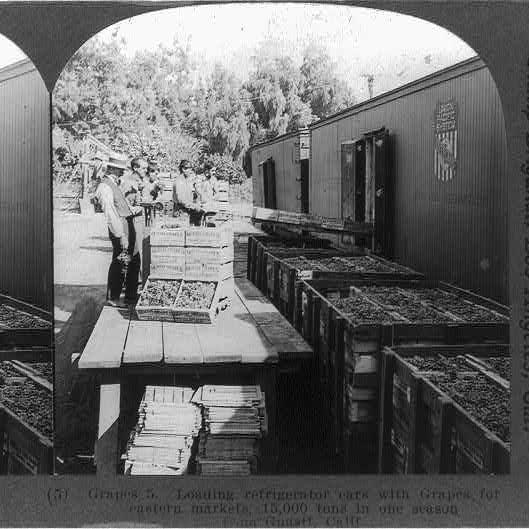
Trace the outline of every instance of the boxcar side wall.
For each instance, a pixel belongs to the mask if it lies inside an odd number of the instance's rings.
[[[12,68],[0,71],[0,223],[2,227],[0,238],[0,292],[22,299],[46,309],[51,310],[52,266],[51,187],[50,174],[50,106],[49,95],[42,79],[34,67],[26,62]]]
[[[395,180],[395,260],[433,277],[450,281],[503,302],[508,302],[507,221],[507,149],[503,114],[497,89],[488,69],[481,67],[438,83],[430,82],[429,86],[369,108],[311,126],[310,212],[331,217],[340,216],[341,196],[341,177],[340,146],[342,142],[359,138],[365,133],[384,127],[390,129],[393,146],[393,173]],[[457,103],[457,155],[455,176],[451,180],[441,181],[435,173],[435,142],[434,125],[436,105],[451,100]]]
[[[300,163],[296,161],[296,151],[299,147],[297,135],[290,135],[276,141],[254,147],[251,152],[252,167],[253,201],[254,206],[264,207],[264,191],[262,179],[262,175],[259,171],[259,164],[271,157],[275,163],[276,190],[277,208],[283,210],[301,212],[301,185],[299,181],[300,175]]]

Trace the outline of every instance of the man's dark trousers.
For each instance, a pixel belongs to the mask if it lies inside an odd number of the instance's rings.
[[[128,246],[127,251],[132,258],[127,268],[126,273],[121,262],[117,258],[120,254],[122,250],[120,238],[114,236],[109,229],[109,235],[113,249],[112,260],[108,274],[108,287],[107,287],[109,299],[114,301],[118,301],[120,297],[124,281],[125,283],[125,300],[136,301],[140,266],[140,253],[133,254],[136,240],[136,235],[133,222],[133,217],[126,218],[128,231]]]

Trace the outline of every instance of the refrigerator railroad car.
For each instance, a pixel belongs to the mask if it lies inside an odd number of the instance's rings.
[[[52,250],[50,156],[50,96],[40,75],[30,60],[24,60],[0,69],[0,227],[0,292],[27,301],[47,310],[51,310],[52,260]]]
[[[368,100],[310,125],[309,213],[326,217],[336,217],[374,224],[374,250],[433,278],[449,281],[504,303],[508,302],[507,177],[507,146],[504,119],[500,98],[492,76],[482,59],[475,57]],[[252,148],[252,158],[269,148],[268,160],[273,160],[277,190],[282,186],[280,175],[285,174],[290,166],[289,158],[272,152],[287,151],[292,134]],[[277,209],[301,211],[294,193],[281,193],[277,191]],[[254,198],[254,205],[267,206],[258,191]],[[253,171],[254,189],[260,189],[259,172]],[[352,240],[344,234],[338,242],[351,245]]]

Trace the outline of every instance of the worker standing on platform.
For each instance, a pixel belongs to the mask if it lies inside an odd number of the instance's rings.
[[[199,197],[198,180],[188,160],[183,159],[179,165],[179,175],[175,180],[173,186],[173,200],[174,206],[173,215],[179,218],[185,222],[198,227],[201,223],[203,212],[200,204]]]
[[[218,188],[218,181],[215,175],[215,170],[214,166],[210,162],[206,162],[204,174],[204,178],[200,184],[200,189],[201,199],[203,203],[212,202],[215,198]]]
[[[96,197],[100,203],[107,222],[109,236],[113,249],[112,260],[109,268],[107,286],[107,299],[110,305],[119,306],[122,288],[125,282],[125,302],[130,303],[135,303],[137,297],[138,279],[140,264],[139,252],[134,251],[142,241],[137,241],[136,232],[134,224],[134,216],[138,214],[137,206],[132,206],[122,190],[127,187],[130,178],[123,177],[120,188],[118,176],[113,168],[117,164],[110,159],[107,165],[109,169],[101,181],[96,192]],[[126,168],[124,164],[120,168],[123,172]]]
[[[135,181],[140,195],[142,195],[145,186],[147,181],[147,168],[148,166],[147,161],[140,157],[137,157],[132,159],[130,163],[131,169],[131,176]]]
[[[158,168],[152,161],[148,165],[147,170],[144,190],[143,195],[143,201],[155,201],[162,190],[161,184],[158,178]]]

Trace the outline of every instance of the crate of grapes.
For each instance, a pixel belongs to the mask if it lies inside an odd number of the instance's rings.
[[[509,383],[491,368],[494,363],[502,365],[510,364],[508,345],[468,344],[455,346],[414,346],[385,348],[381,356],[382,374],[380,449],[379,469],[383,472],[391,469],[391,458],[399,457],[391,443],[393,432],[399,431],[408,448],[407,472],[430,473],[507,473],[509,466],[509,404],[510,398]]]
[[[281,264],[285,259],[292,260],[296,262],[304,262],[304,260],[309,260],[314,261],[328,257],[341,255],[345,254],[341,250],[332,248],[283,248],[266,250],[263,256],[263,262],[266,269],[265,282],[264,288],[268,298],[273,302],[283,315],[288,316],[286,308],[289,298],[289,279],[285,274]]]
[[[173,307],[179,293],[182,284],[182,280],[170,279],[155,276],[151,276],[147,279],[136,305],[136,313],[139,320],[147,320],[173,322]]]
[[[18,347],[51,346],[52,338],[52,331],[51,314],[37,307],[8,296],[0,295],[0,349]]]
[[[443,282],[422,279],[364,280],[323,280],[305,281],[302,286],[305,292],[313,295],[307,297],[307,305],[306,311],[310,313],[317,302],[335,297],[353,314],[359,310],[354,306],[360,302],[371,312],[378,310],[392,326],[392,344],[420,342],[445,343],[507,343],[509,339],[509,309],[503,305]],[[362,314],[362,318],[368,317],[369,321],[376,322],[377,314]],[[346,326],[344,339],[348,341],[347,333],[350,326]]]
[[[373,255],[366,255],[365,248],[358,248],[347,253],[335,254],[330,253],[326,256],[308,255],[293,258],[287,257],[281,260],[279,264],[279,274],[281,286],[281,302],[284,314],[294,325],[299,331],[300,327],[301,296],[302,286],[299,280],[324,279],[330,279],[340,281],[345,281],[355,279],[373,280],[380,279],[421,279],[423,275],[409,268]]]
[[[4,406],[0,406],[4,436],[4,443],[7,459],[8,473],[46,474],[51,474],[53,470],[53,447],[51,430],[47,436],[40,431],[35,427],[29,424],[8,408]]]
[[[303,281],[302,311],[303,319],[302,334],[313,346],[318,369],[335,373],[328,378],[337,380],[329,390],[338,410],[343,409],[341,416],[344,421],[347,402],[343,385],[347,383],[353,387],[377,387],[379,374],[378,365],[378,354],[382,346],[403,343],[429,342],[450,344],[480,342],[507,343],[509,334],[508,310],[496,303],[440,282],[410,279],[406,280],[317,280]],[[359,369],[360,365],[370,365],[370,370]],[[343,431],[343,425],[338,425],[337,432]]]
[[[215,318],[219,311],[219,307],[218,303],[219,297],[219,282],[209,281],[195,281],[185,280],[182,284],[177,297],[172,307],[173,318],[175,322],[184,323],[204,323],[209,324],[214,322]]]
[[[330,245],[330,241],[326,239],[321,239],[313,237],[301,237],[281,238],[276,236],[272,237],[268,236],[256,236],[249,239],[249,252],[251,252],[251,258],[249,279],[259,288],[264,292],[266,288],[265,280],[266,278],[266,255],[268,250],[293,249],[317,249],[328,248]]]
[[[22,472],[35,474],[40,473],[51,473],[53,461],[52,457],[53,445],[52,441],[53,433],[52,421],[53,413],[53,396],[51,384],[43,381],[39,378],[35,377],[36,373],[25,365],[13,362],[0,362],[0,395],[1,399],[0,412],[0,425],[3,436],[3,448],[7,451],[8,466],[12,468],[16,467]]]

